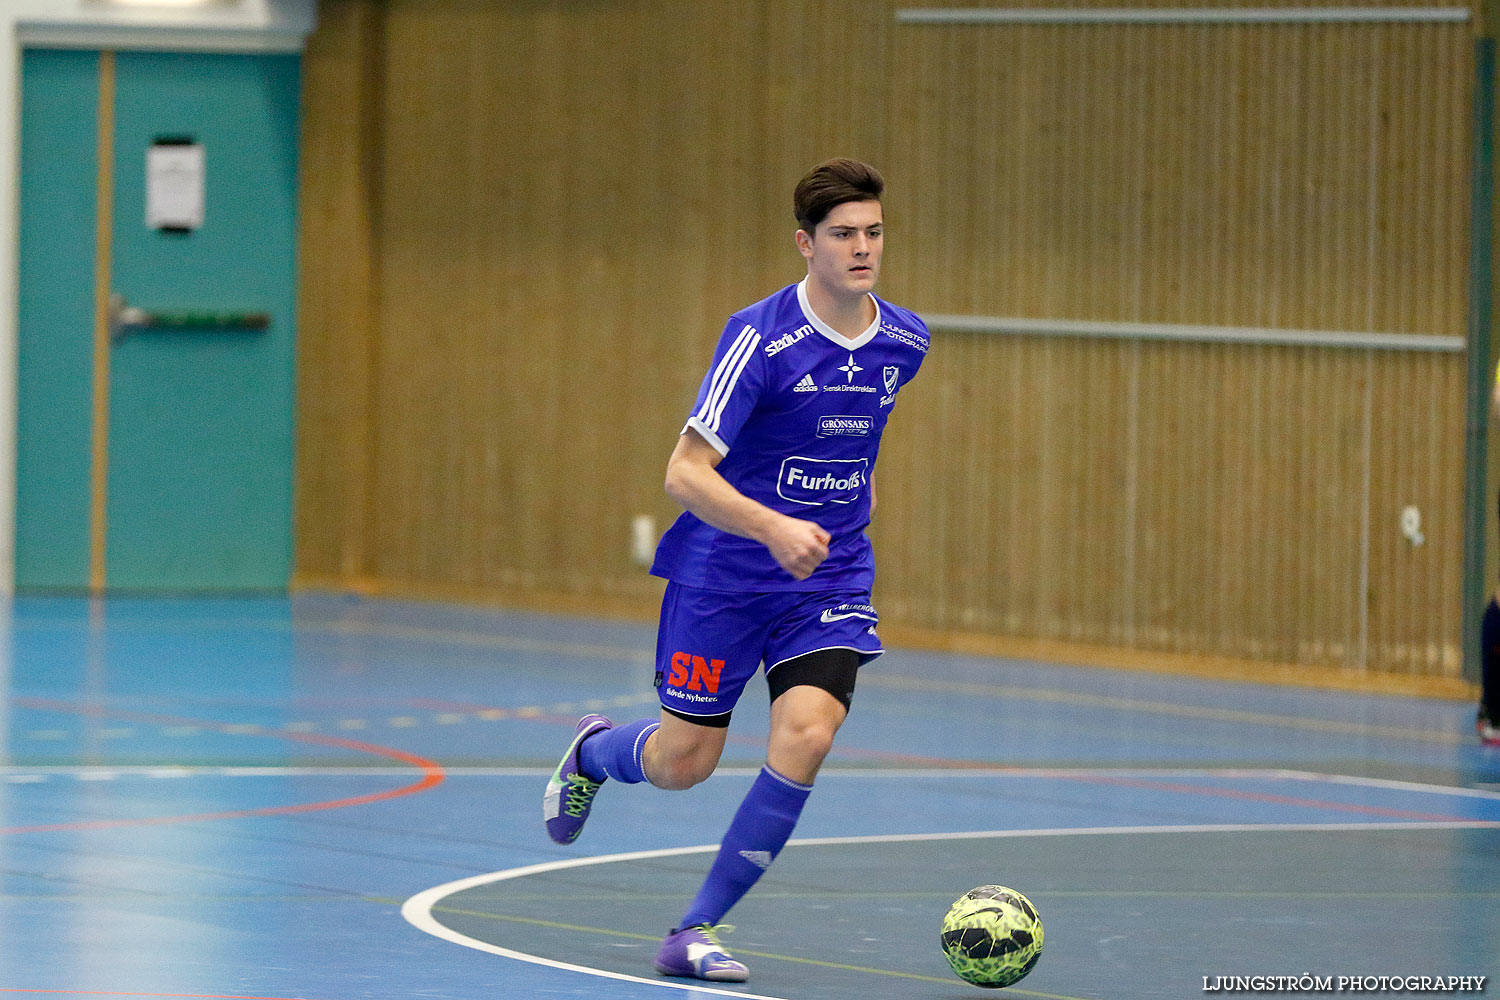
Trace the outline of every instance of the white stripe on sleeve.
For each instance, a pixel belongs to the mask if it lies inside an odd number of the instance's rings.
[[[731,347],[725,354],[714,373],[706,399],[696,416],[706,424],[717,427],[717,418],[712,415],[722,411],[722,399],[727,396],[759,338],[753,327],[746,324]]]
[[[753,355],[760,339],[759,334],[753,334],[741,355],[725,388],[721,393],[718,401],[707,423],[716,432],[720,429],[722,414],[731,396],[741,374]]]

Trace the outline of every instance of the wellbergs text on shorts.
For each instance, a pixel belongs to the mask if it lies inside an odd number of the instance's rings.
[[[778,496],[795,503],[812,506],[830,503],[847,504],[855,502],[860,496],[867,479],[868,459],[840,460],[816,459],[794,456],[783,460],[778,481]]]

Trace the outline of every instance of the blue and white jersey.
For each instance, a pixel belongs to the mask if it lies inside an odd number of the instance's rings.
[[[871,589],[874,576],[873,552],[865,531],[870,521],[871,481],[881,436],[898,394],[917,373],[929,346],[928,328],[915,314],[875,297],[877,319],[856,339],[845,338],[821,321],[808,305],[804,279],[733,315],[727,324],[684,430],[693,429],[724,457],[716,469],[740,493],[784,514],[818,523],[832,536],[828,557],[808,579],[799,581],[780,567],[763,544],[721,531],[686,511],[669,528],[658,547],[651,572],[691,588],[734,591],[821,590],[833,588]]]

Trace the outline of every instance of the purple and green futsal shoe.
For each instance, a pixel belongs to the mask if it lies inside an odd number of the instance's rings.
[[[710,926],[706,923],[671,931],[663,942],[654,963],[655,970],[665,975],[719,982],[745,982],[748,978],[748,967],[733,959],[720,943],[717,936],[719,931],[727,932],[733,929],[731,925]]]
[[[555,843],[567,845],[576,840],[589,814],[592,802],[602,782],[593,780],[583,773],[579,758],[579,749],[585,738],[613,727],[611,721],[601,715],[591,714],[584,717],[578,722],[573,739],[546,787],[544,798],[544,818],[548,834]]]

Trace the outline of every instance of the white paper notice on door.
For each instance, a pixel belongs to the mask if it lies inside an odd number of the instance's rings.
[[[203,145],[189,141],[159,140],[147,149],[146,178],[146,223],[149,228],[173,231],[186,231],[200,228],[204,223],[205,159]]]

